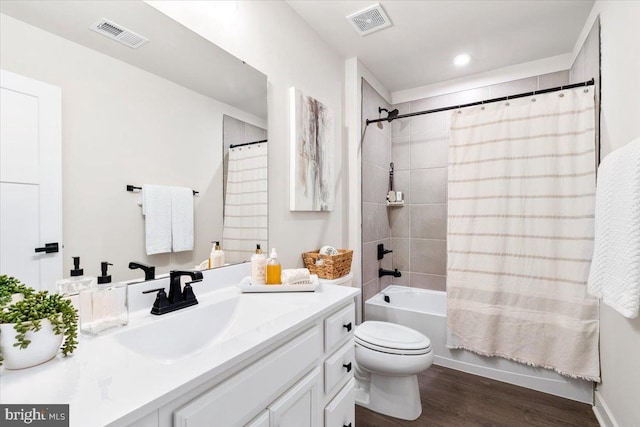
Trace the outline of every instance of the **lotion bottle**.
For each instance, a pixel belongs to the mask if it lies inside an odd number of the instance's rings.
[[[266,281],[266,258],[261,249],[260,244],[257,244],[255,254],[252,255],[251,260],[251,281],[252,285],[264,285]]]
[[[281,265],[278,259],[278,256],[274,247],[272,250],[270,256],[266,264],[266,285],[276,285],[281,284]]]
[[[219,267],[224,265],[225,261],[225,256],[224,252],[221,248],[219,241],[216,241],[210,255],[210,268],[214,268]]]

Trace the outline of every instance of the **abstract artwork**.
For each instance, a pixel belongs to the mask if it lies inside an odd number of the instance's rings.
[[[310,96],[306,96],[299,90],[291,87],[291,146],[290,211],[332,211],[334,207],[334,197],[333,188],[334,184],[333,162],[334,140],[335,136],[333,112],[325,105]]]

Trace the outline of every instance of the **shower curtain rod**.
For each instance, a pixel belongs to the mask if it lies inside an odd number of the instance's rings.
[[[558,91],[566,89],[581,87],[591,86],[595,84],[593,77],[592,79],[584,82],[572,84],[545,89],[497,98],[459,105],[434,109],[411,113],[403,114],[390,119],[386,118],[372,119],[374,120],[366,119],[366,125],[373,123],[386,121],[390,122],[394,120],[427,114],[463,108],[490,103],[497,102],[540,94]]]
[[[261,140],[257,141],[244,143],[238,144],[233,145],[233,144],[228,147],[233,148],[251,145],[261,143],[265,143],[269,141],[265,139],[266,140]]]

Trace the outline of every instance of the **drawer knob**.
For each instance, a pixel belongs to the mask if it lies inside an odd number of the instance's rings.
[[[350,372],[352,368],[352,363],[350,362],[347,364],[343,364],[343,367],[346,368],[347,372]]]
[[[343,427],[352,427],[352,423],[347,424],[349,425],[344,425],[343,423]]]
[[[350,332],[352,328],[352,324],[350,321],[348,324],[342,326],[347,329],[347,332]]]

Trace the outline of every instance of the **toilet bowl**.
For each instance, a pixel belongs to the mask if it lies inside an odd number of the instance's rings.
[[[367,321],[355,328],[355,357],[356,403],[373,411],[404,420],[416,420],[422,411],[417,375],[431,366],[434,356],[429,338],[419,332],[404,326],[387,322]]]

